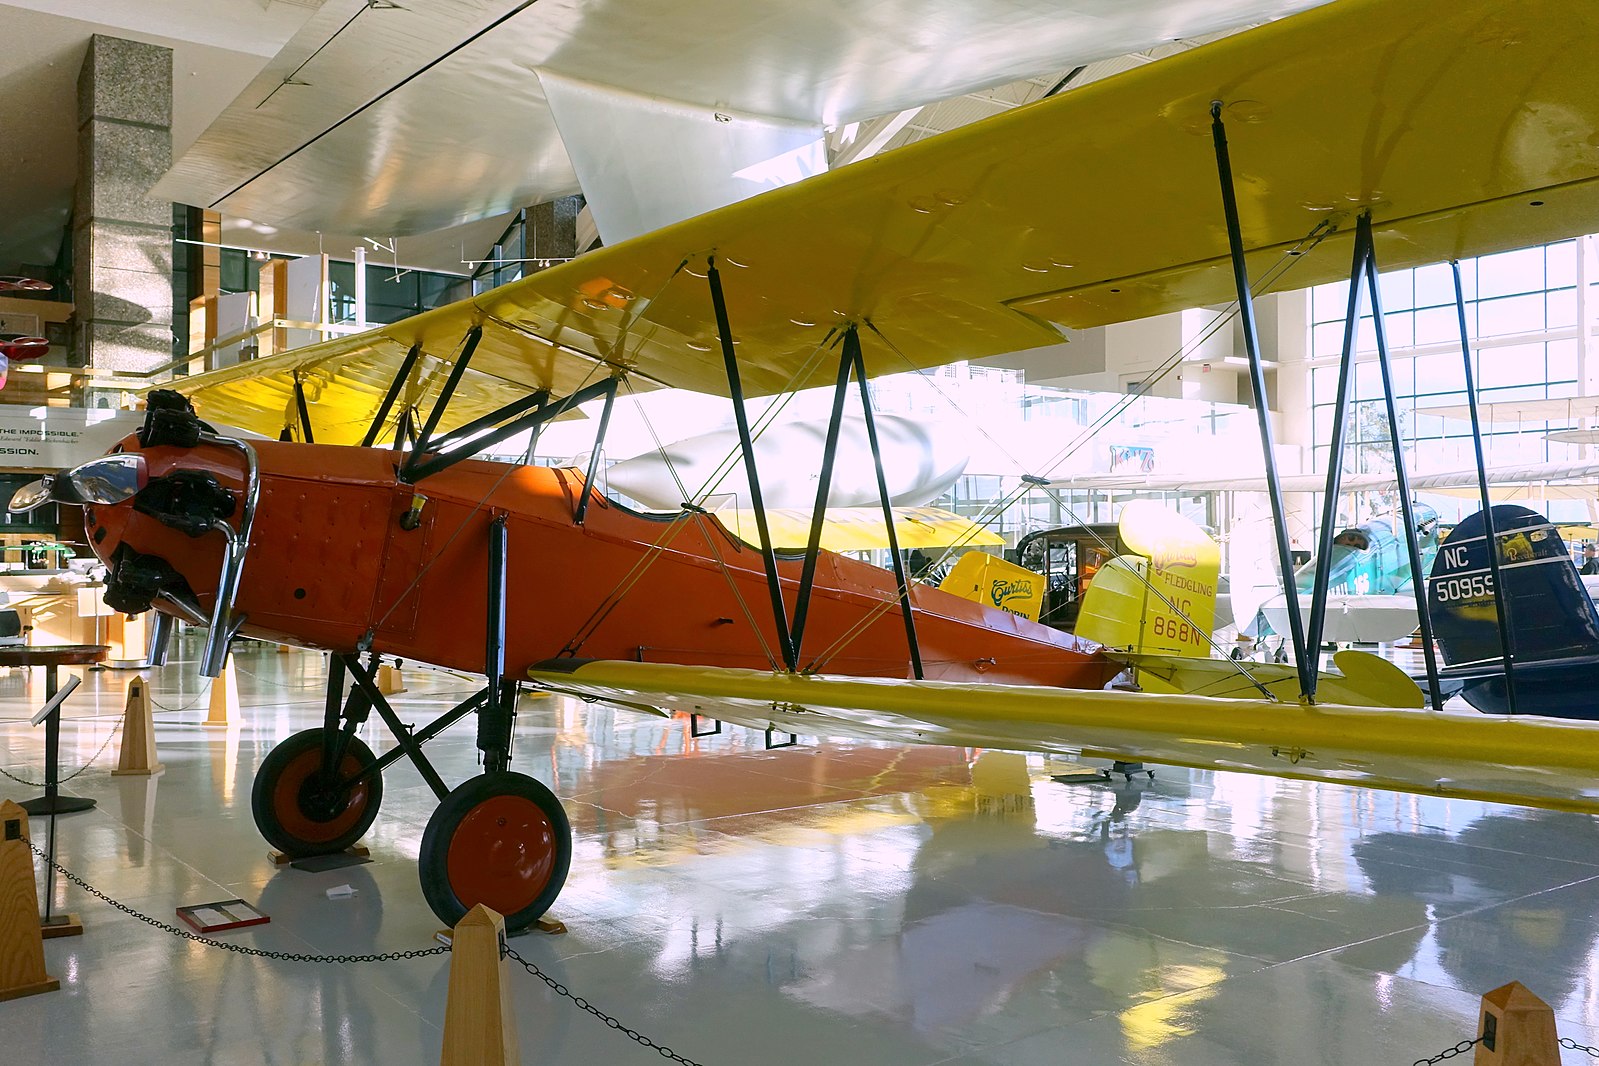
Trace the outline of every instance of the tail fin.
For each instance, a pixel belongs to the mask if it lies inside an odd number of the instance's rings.
[[[1037,621],[1044,598],[1045,576],[981,551],[971,551],[961,556],[938,587],[943,591]]]
[[[1208,657],[1214,620],[1220,549],[1200,527],[1177,512],[1152,501],[1135,501],[1124,508],[1117,528],[1121,539],[1133,555],[1123,556],[1102,567],[1085,595],[1075,630],[1078,635],[1108,646],[1198,658]]]
[[[1140,556],[1115,556],[1100,567],[1083,597],[1074,631],[1079,636],[1108,648],[1144,651],[1143,633],[1145,605],[1148,597],[1147,560]]]
[[[1540,661],[1599,653],[1599,618],[1556,528],[1542,515],[1518,505],[1503,504],[1492,507],[1499,548],[1500,571],[1512,626],[1511,639],[1515,661]],[[1479,512],[1461,522],[1440,546],[1428,581],[1428,599],[1434,630],[1446,663],[1455,664],[1498,659],[1502,655],[1483,515]]]

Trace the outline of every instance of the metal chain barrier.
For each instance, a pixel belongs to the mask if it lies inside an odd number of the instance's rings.
[[[119,719],[106,739],[95,753],[84,764],[67,776],[58,778],[57,784],[66,784],[90,768],[104,753],[120,731],[124,723],[122,719]],[[13,774],[0,767],[0,775],[26,786],[38,788],[46,787],[47,783],[42,781],[32,781]]]
[[[236,673],[270,687],[283,690],[302,691],[316,689],[322,689],[326,687],[326,678],[320,678],[307,682],[290,683],[286,681],[275,679],[264,674],[246,669],[235,654],[232,664]]]
[[[450,945],[382,953],[347,955],[321,955],[259,949],[240,944],[214,940],[156,919],[110,897],[61,865],[53,861],[28,838],[22,840],[38,858],[77,887],[128,916],[171,935],[200,944],[246,956],[293,962],[337,964],[369,963],[408,960],[450,953]],[[511,959],[558,994],[642,1046],[654,1050],[664,1058],[684,1066],[700,1065],[626,1026],[552,978],[507,946],[502,948],[503,956]]]
[[[1412,1066],[1430,1066],[1465,1053],[1481,1041],[1481,1037],[1467,1040],[1463,1040],[1451,1047],[1445,1049],[1436,1055],[1429,1058],[1415,1060]]]
[[[157,700],[153,692],[147,686],[147,696],[150,702],[155,708],[167,713],[181,713],[192,709],[199,703],[201,699],[208,695],[210,690],[209,684],[197,692],[193,698],[186,704],[180,707],[170,707]]]
[[[40,788],[45,787],[43,782],[38,782],[29,780],[11,773],[3,768],[0,768],[0,775],[11,780],[26,786],[36,788]]]
[[[1569,1038],[1563,1037],[1558,1040],[1559,1046],[1569,1049],[1583,1052],[1593,1058],[1599,1058],[1599,1048],[1592,1047],[1580,1044]]]
[[[701,1066],[692,1060],[624,1025],[620,1021],[597,1008],[583,997],[575,995],[563,984],[541,971],[536,965],[523,958],[513,949],[508,946],[502,946],[503,957],[509,958],[545,984],[559,996],[569,999],[579,1008],[590,1014],[643,1047],[654,1050],[664,1059],[686,1066]]]
[[[239,944],[214,940],[174,926],[144,914],[110,897],[59,864],[54,862],[29,839],[23,838],[35,855],[77,887],[125,914],[166,933],[207,946],[248,956],[296,962],[341,964],[397,961],[449,953],[451,947],[444,945],[421,949],[361,955],[319,955],[258,949]]]

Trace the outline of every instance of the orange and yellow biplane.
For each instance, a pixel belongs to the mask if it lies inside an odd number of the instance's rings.
[[[1103,690],[1124,661],[993,603],[911,583],[897,562],[893,574],[818,547],[838,423],[854,388],[868,419],[870,377],[1059,343],[1061,332],[1238,298],[1246,333],[1252,332],[1251,292],[1316,285],[1342,276],[1353,252],[1396,268],[1519,247],[1591,230],[1599,214],[1599,8],[1580,0],[1341,1],[651,233],[406,321],[178,382],[149,396],[146,425],[109,455],[20,494],[17,509],[51,497],[84,502],[88,538],[110,569],[108,603],[209,626],[203,670],[215,677],[237,634],[332,651],[325,724],[282,741],[264,761],[254,787],[254,815],[265,837],[290,855],[337,851],[361,836],[380,808],[384,767],[410,757],[441,800],[423,838],[419,869],[426,899],[446,922],[482,901],[524,928],[557,897],[572,853],[563,807],[543,784],[511,769],[515,695],[522,684],[784,732],[1101,755],[1599,812],[1599,747],[1585,725],[1314,701],[1314,669],[1291,694],[1254,682],[1254,699]],[[834,388],[832,430],[807,543],[773,543],[750,464],[755,543],[741,542],[692,499],[673,517],[639,515],[594,491],[595,472],[511,466],[472,458],[481,448],[598,400],[600,439],[619,389],[664,385],[729,396],[748,464],[752,437],[746,399],[824,384]],[[404,727],[373,682],[380,653],[485,673],[484,689],[424,728]],[[427,761],[422,745],[466,715],[475,715],[484,773],[451,789]],[[399,743],[378,757],[354,734],[375,708]],[[213,421],[274,435],[288,423],[300,441],[245,441],[214,432]],[[1152,561],[1180,578],[1181,552]]]

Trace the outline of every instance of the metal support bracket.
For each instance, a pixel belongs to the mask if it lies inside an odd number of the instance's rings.
[[[722,731],[722,722],[718,719],[707,719],[714,722],[714,728],[707,730],[702,730],[698,727],[702,716],[691,712],[690,717],[690,737],[697,738],[719,735]]]
[[[778,732],[775,726],[768,725],[764,732],[766,750],[772,750],[796,746],[798,739],[798,735],[793,733],[785,733],[789,740],[782,742],[774,742],[773,738]]]
[[[578,405],[597,398],[613,396],[619,379],[610,378],[589,385],[558,402],[537,406],[524,401],[515,401],[475,421],[471,426],[485,426],[518,411],[522,413],[480,437],[467,440],[461,439],[470,427],[464,426],[440,439],[451,443],[449,449],[435,452],[427,459],[422,458],[424,449],[420,441],[414,442],[412,453],[399,472],[400,480],[412,485],[477,454],[484,449],[530,427],[539,426]]]

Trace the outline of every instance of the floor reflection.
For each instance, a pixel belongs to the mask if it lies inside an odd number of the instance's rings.
[[[520,704],[515,766],[553,785],[573,818],[576,856],[556,912],[571,928],[566,937],[521,937],[516,948],[559,981],[699,1062],[836,1061],[912,1066],[1061,1062],[1220,1063],[1410,1061],[1456,1042],[1474,1022],[1477,996],[1514,976],[1557,1005],[1564,1035],[1599,1044],[1599,918],[1599,829],[1589,818],[1163,767],[1153,778],[1060,784],[1060,762],[1010,753],[819,740],[768,752],[758,731],[693,738],[688,723],[540,696]],[[188,661],[151,675],[161,778],[110,777],[116,746],[67,790],[100,799],[99,809],[60,822],[63,861],[107,892],[159,917],[184,904],[242,896],[272,915],[271,925],[234,934],[238,942],[279,951],[357,953],[425,946],[437,925],[418,892],[415,853],[436,799],[411,767],[395,765],[369,838],[373,863],[315,875],[269,867],[248,808],[255,767],[278,739],[320,722],[322,656],[245,649],[238,664],[244,723],[231,731],[202,729],[208,703]],[[362,967],[263,963],[172,939],[68,892],[90,934],[46,949],[71,994],[0,1006],[8,1053],[22,1061],[438,1062],[446,970],[441,959]],[[520,975],[513,986],[526,1061],[641,1063],[655,1058]],[[40,685],[0,674],[0,766],[34,767],[43,747],[24,716]],[[427,722],[466,694],[470,680],[408,669],[401,718]],[[452,785],[478,772],[469,721],[432,742],[428,753]],[[90,677],[80,695],[85,757],[109,727],[94,716],[119,703],[125,681]],[[361,734],[380,752],[390,746],[372,725]],[[329,900],[325,890],[348,882],[354,898]]]

